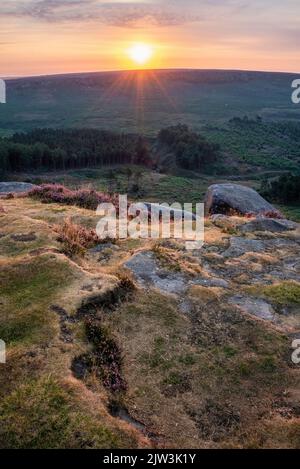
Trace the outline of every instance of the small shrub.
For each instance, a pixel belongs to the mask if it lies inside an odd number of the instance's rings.
[[[166,250],[162,247],[160,243],[157,243],[153,246],[152,251],[156,257],[163,267],[167,268],[167,269],[172,271],[179,272],[181,271],[181,267],[178,261],[172,257],[172,255]]]
[[[228,358],[234,357],[237,353],[237,350],[234,348],[230,346],[224,346],[223,351],[225,356]]]
[[[100,203],[116,203],[116,196],[93,190],[82,189],[78,190],[71,190],[59,184],[44,184],[39,187],[34,189],[29,192],[29,196],[35,199],[37,199],[45,203],[59,203],[67,205],[72,205],[92,210],[96,210]]]
[[[131,277],[125,272],[120,272],[119,274],[118,272],[119,283],[118,287],[122,297],[128,293],[132,292],[135,288],[135,285]]]
[[[112,391],[119,391],[126,390],[127,385],[121,375],[122,362],[123,362],[121,351],[111,334],[110,331],[99,323],[91,320],[86,320],[85,327],[87,339],[92,343],[94,347],[93,358],[92,362],[97,371],[97,373],[102,380],[104,386]]]
[[[69,217],[64,221],[63,225],[56,225],[55,230],[58,234],[58,241],[63,243],[63,252],[67,255],[71,257],[75,255],[83,255],[86,249],[91,248],[96,245],[99,241],[95,230],[87,229],[80,225],[73,223],[70,217]]]
[[[276,371],[277,367],[274,357],[270,356],[268,356],[264,358],[263,359],[259,365],[260,369],[264,372],[269,373],[271,373]]]
[[[289,304],[300,304],[300,284],[295,282],[290,281],[286,281],[276,285],[271,285],[263,287],[263,293],[272,300],[278,304],[282,305]]]
[[[279,210],[274,209],[274,210],[265,211],[260,213],[260,216],[262,216],[266,218],[283,219],[284,217]],[[255,214],[251,212],[244,214],[245,217],[250,219],[255,217]]]
[[[189,366],[193,365],[197,362],[196,358],[192,355],[191,354],[187,354],[179,357],[179,362],[187,366]]]
[[[246,290],[253,295],[257,296],[260,295],[272,301],[278,305],[293,305],[300,304],[300,283],[293,281],[284,281],[279,283],[271,285],[259,286],[252,286],[247,288]]]
[[[277,210],[272,210],[274,211],[269,211],[264,213],[263,215],[267,218],[282,219],[285,217]]]
[[[8,194],[4,194],[3,197],[3,198],[7,200],[12,199],[14,198],[14,194],[12,193],[6,193]]]

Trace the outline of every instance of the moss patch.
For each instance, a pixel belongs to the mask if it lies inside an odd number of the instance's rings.
[[[257,287],[251,287],[246,290],[253,294],[258,294],[263,296],[273,301],[279,305],[300,304],[300,283],[295,282],[291,281],[287,281],[276,284],[267,286]]]
[[[113,432],[94,418],[76,408],[72,394],[57,381],[51,377],[43,377],[38,380],[31,381],[21,386],[4,399],[0,406],[0,448],[7,448],[117,448],[123,446],[122,441],[117,434]]]
[[[52,300],[64,286],[68,285],[72,277],[72,273],[69,265],[53,256],[49,255],[44,255],[19,263],[8,264],[2,267],[0,275],[1,291],[2,312],[0,320],[0,336],[9,346],[21,342],[33,342],[42,340],[46,337],[51,338],[53,332],[51,320],[51,316],[48,310],[48,306]]]

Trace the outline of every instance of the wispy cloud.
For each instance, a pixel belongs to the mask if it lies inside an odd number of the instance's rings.
[[[190,21],[196,21],[199,17],[183,12],[179,5],[154,1],[129,1],[111,1],[89,0],[82,1],[78,0],[12,0],[11,2],[0,5],[0,15],[4,16],[25,17],[29,17],[36,20],[49,22],[92,21],[97,21],[105,24],[123,27],[135,27],[141,22],[158,26],[171,26],[184,24]]]
[[[28,58],[28,70],[40,71],[43,63],[43,70],[65,70],[68,62],[68,70],[79,69],[98,69],[100,62],[102,68],[113,69],[124,65],[118,54],[123,44],[130,41],[147,40],[158,45],[157,63],[169,67],[194,67],[274,69],[295,70],[299,65],[298,57],[300,22],[300,0],[215,0],[0,0],[0,40],[1,56],[0,67],[6,76],[16,69],[24,73],[23,56]]]

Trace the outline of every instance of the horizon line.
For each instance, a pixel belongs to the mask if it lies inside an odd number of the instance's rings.
[[[134,69],[117,69],[86,71],[61,72],[45,74],[22,75],[2,76],[0,74],[0,78],[7,80],[14,80],[28,78],[37,78],[56,77],[70,75],[78,75],[107,73],[111,73],[132,72],[132,73],[158,71],[217,71],[233,72],[256,73],[285,74],[290,75],[294,74],[296,75],[300,75],[300,71],[296,72],[296,71],[269,70],[264,70],[229,68],[191,68],[187,67],[181,68],[173,67],[175,68],[156,68]]]

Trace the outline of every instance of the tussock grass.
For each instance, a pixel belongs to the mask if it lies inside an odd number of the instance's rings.
[[[125,447],[119,434],[110,429],[102,422],[77,407],[72,392],[51,376],[43,376],[38,379],[28,381],[3,399],[0,405],[0,448],[7,448],[95,448],[112,448]]]
[[[250,287],[246,289],[252,294],[257,294],[265,297],[270,300],[279,305],[300,304],[300,283],[293,281],[286,281],[272,285]]]

